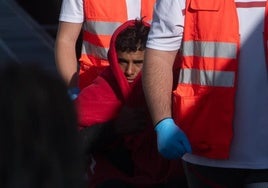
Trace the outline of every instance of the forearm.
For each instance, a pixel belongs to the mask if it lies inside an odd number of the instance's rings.
[[[80,137],[82,140],[82,147],[85,154],[88,154],[94,151],[97,151],[106,150],[111,143],[113,143],[114,140],[118,139],[118,135],[115,133],[114,128],[114,122],[112,121],[108,121],[110,122],[101,123],[89,126],[90,127],[85,127],[80,130]]]
[[[58,31],[55,43],[55,59],[57,70],[64,80],[69,87],[73,87],[77,86],[77,75],[78,65],[76,53],[76,45],[78,37],[80,32],[81,27],[80,25],[82,24],[78,24],[62,23],[60,22]]]
[[[55,54],[55,58],[57,69],[59,73],[62,77],[66,83],[69,87],[73,87],[76,86],[77,80],[77,67],[78,67],[75,49],[75,46],[69,45],[70,44],[63,42],[65,41],[60,41],[62,42],[57,42],[55,50],[56,50]]]
[[[151,115],[154,125],[158,122],[164,118],[172,116],[171,102],[172,96],[173,72],[172,74],[173,65],[177,52],[178,51],[160,51],[152,49],[147,49],[145,55],[145,60],[143,68],[143,86],[146,99]]]

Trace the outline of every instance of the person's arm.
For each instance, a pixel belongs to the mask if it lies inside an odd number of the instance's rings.
[[[178,51],[164,51],[152,49],[147,49],[145,55],[145,59],[143,67],[143,86],[147,103],[151,114],[157,136],[158,151],[165,157],[169,159],[175,159],[183,156],[187,152],[191,152],[191,147],[187,137],[184,133],[174,121],[172,117],[172,95],[173,73],[173,65],[177,52]]]
[[[172,69],[173,71],[173,65],[177,52],[178,51],[163,51],[147,48],[145,54],[145,61],[143,67],[143,87],[146,99],[151,115],[154,126],[161,120],[168,117],[172,117],[171,100],[172,94],[173,74]]]
[[[114,119],[110,121],[106,122],[83,127],[80,131],[80,133],[86,153],[89,153],[95,150],[100,150],[105,149],[107,145],[111,144],[114,140],[122,138],[127,135],[135,134],[143,131],[147,125],[147,117],[145,111],[142,109],[137,109],[124,106],[121,110],[118,116]]]
[[[72,88],[77,87],[78,64],[77,60],[76,51],[76,44],[81,31],[82,23],[74,23],[62,22],[63,21],[59,22],[58,31],[55,44],[55,58],[57,69],[59,73],[62,77],[66,83],[69,88]]]
[[[114,124],[113,120],[108,122],[95,124],[87,127],[84,127],[79,131],[80,137],[82,140],[82,147],[85,155],[86,154],[87,155],[94,151],[99,150],[104,150],[108,147],[106,146],[110,144],[116,139],[116,135],[114,131]]]
[[[156,2],[154,9],[154,16],[146,46],[145,59],[143,67],[143,85],[145,96],[155,129],[157,136],[158,151],[165,157],[169,159],[176,159],[183,156],[187,152],[191,152],[191,146],[185,134],[175,122],[172,117],[172,104],[173,74],[173,67],[176,56],[181,43],[183,33],[184,19],[183,11],[185,7],[185,0],[162,0]]]

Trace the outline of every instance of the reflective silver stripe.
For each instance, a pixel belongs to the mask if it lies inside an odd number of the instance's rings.
[[[186,41],[188,42],[184,42],[183,45],[182,52],[184,56],[198,56],[202,57],[221,58],[226,58],[235,59],[236,57],[237,50],[237,46],[235,43],[219,42],[215,42],[195,41]]]
[[[111,22],[95,21],[87,21],[85,25],[83,26],[85,30],[89,32],[94,34],[105,35],[112,35],[113,33],[122,23],[118,22]]]
[[[83,29],[87,31],[94,34],[107,35],[112,35],[113,33],[122,23],[118,22],[113,22],[95,21],[87,21],[85,25],[84,23]],[[152,21],[150,20],[151,21],[147,21],[150,25]]]
[[[234,85],[235,73],[231,71],[212,71],[193,69],[181,69],[180,72],[179,79],[179,83],[190,84],[195,84],[205,86],[210,86],[229,87],[234,87]]]
[[[107,59],[108,48],[104,48],[97,46],[94,45],[87,42],[83,42],[82,47],[82,54],[90,54],[96,57],[98,57],[102,59]]]

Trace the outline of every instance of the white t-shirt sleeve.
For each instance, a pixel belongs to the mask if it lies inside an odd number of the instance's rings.
[[[127,11],[128,19],[128,20],[133,19],[140,18],[141,16],[141,0],[126,0]]]
[[[154,14],[150,32],[148,37],[147,46],[149,48],[160,50],[171,51],[176,50],[180,48],[182,38],[184,23],[184,18],[183,11],[185,8],[185,0],[158,0],[155,5],[154,10]]]
[[[84,0],[63,0],[62,2],[61,9],[59,17],[59,21],[61,21],[73,23],[82,23],[84,20],[83,2],[83,1]]]

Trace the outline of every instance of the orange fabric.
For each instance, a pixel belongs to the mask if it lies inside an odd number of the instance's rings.
[[[84,32],[84,40],[89,42],[97,46],[102,46],[106,48],[110,47],[109,46],[111,36],[103,35],[98,35],[98,39],[96,36],[97,35],[88,32]]]
[[[84,11],[85,21],[106,22],[111,22],[124,23],[127,19],[127,8],[125,0],[118,0],[114,1],[108,0],[84,0]],[[79,88],[81,89],[90,84],[103,69],[109,65],[107,59],[105,58],[98,57],[90,52],[87,52],[87,54],[81,54],[81,58],[79,60],[80,64],[79,79]],[[98,32],[89,33],[85,29],[83,32],[83,43],[87,43],[92,44],[99,47],[108,49],[111,37],[111,35],[102,35],[94,34]],[[141,17],[145,16],[144,21],[152,21],[153,7],[156,0],[141,0]],[[111,6],[113,10],[111,12]],[[111,30],[111,34],[114,32]]]
[[[210,158],[221,159],[228,159],[230,146],[233,134],[233,122],[236,85],[236,79],[234,87],[221,87],[205,86],[189,84],[178,84],[177,88],[174,92],[173,105],[174,119],[186,133],[192,145],[193,153]],[[238,20],[235,3],[231,1],[218,0],[218,1],[209,0],[205,1],[191,0],[187,0],[185,12],[185,26],[183,42],[192,41],[232,42],[231,43],[237,44],[237,59],[211,58],[192,56],[182,56],[182,62],[181,69],[186,68],[203,70],[234,71],[237,76],[238,68],[239,42],[239,29]],[[268,11],[266,2],[264,37],[266,51],[266,56],[268,53],[267,46],[268,34],[267,36],[268,26],[267,15]]]
[[[174,118],[177,123],[186,133],[190,141],[194,153],[205,157],[219,159],[225,159],[229,157],[229,151],[233,133],[233,122],[236,85],[237,80],[235,80],[235,87],[218,87],[189,84],[178,84],[177,88],[173,93],[173,106]],[[239,42],[239,26],[235,3],[234,1],[215,0],[198,1],[200,0],[186,0],[184,37],[182,42],[192,41],[229,42],[237,45],[237,56],[235,59],[213,58],[193,56],[182,56],[182,68],[203,70],[231,71],[235,71],[235,79],[237,79]]]

